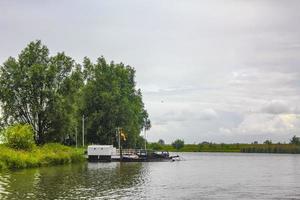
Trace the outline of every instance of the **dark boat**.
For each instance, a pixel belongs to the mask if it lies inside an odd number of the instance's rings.
[[[91,162],[109,162],[113,161],[124,162],[150,162],[171,161],[180,160],[180,157],[178,155],[174,156],[170,156],[169,152],[165,151],[161,151],[161,152],[151,150],[139,149],[124,149],[118,150],[111,145],[89,145],[88,147],[87,154],[88,160]]]
[[[179,158],[179,156],[178,155],[174,156],[170,156],[169,153],[170,152],[165,151],[157,152],[159,151],[147,150],[135,150],[135,152],[131,152],[130,154],[124,154],[118,158],[112,158],[112,161],[129,162],[153,162],[172,161],[176,161],[174,160]]]

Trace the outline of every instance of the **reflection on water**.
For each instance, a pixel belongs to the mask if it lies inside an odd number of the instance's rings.
[[[193,153],[182,153],[186,161],[178,162],[129,163],[85,163],[72,165],[23,170],[12,172],[0,172],[0,199],[300,199],[300,155],[251,154]]]
[[[112,194],[116,198],[126,196],[129,189],[143,183],[144,172],[141,172],[142,169],[147,171],[147,168],[142,168],[142,163],[118,163],[88,163],[63,166],[49,167],[34,169],[30,169],[12,172],[4,172],[0,174],[0,199],[71,199],[77,199],[82,196],[86,199],[93,197],[109,198]]]

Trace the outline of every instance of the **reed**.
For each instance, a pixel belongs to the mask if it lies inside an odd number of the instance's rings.
[[[157,143],[153,143],[148,145],[150,149],[159,150],[159,151],[180,152],[232,152],[253,153],[280,153],[299,154],[300,152],[300,147],[299,145],[289,144],[216,144],[212,143],[204,144],[187,144],[182,148],[177,150],[171,145],[165,144],[167,145],[158,145]]]
[[[4,145],[0,145],[0,169],[16,169],[36,167],[47,166],[72,163],[79,162],[84,160],[83,153],[83,149],[78,149],[66,146],[59,144],[50,143],[40,147],[36,147],[29,151],[13,149]]]

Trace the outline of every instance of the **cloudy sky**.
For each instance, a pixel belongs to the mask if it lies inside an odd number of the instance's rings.
[[[0,0],[0,62],[2,63],[10,56],[15,56],[32,40],[41,39],[54,55],[57,51],[64,51],[78,62],[82,62],[84,55],[94,59],[103,54],[108,60],[126,63],[136,68],[137,86],[142,89],[144,101],[152,122],[152,129],[147,133],[149,141],[156,141],[161,138],[169,142],[181,137],[188,143],[197,143],[202,141],[225,142],[252,142],[256,140],[260,142],[270,138],[274,141],[287,141],[294,135],[300,135],[300,1],[270,0],[163,0],[116,0],[103,1],[97,0],[83,1],[42,1],[38,0],[26,1]]]

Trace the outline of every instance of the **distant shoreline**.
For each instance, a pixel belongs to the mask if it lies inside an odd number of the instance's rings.
[[[291,154],[300,154],[300,145],[288,144],[187,144],[183,147],[179,149],[175,149],[172,145],[167,144],[165,145],[161,145],[157,146],[158,145],[149,144],[149,148],[155,150],[163,151],[176,152],[223,152],[234,153],[232,152],[241,153],[270,153]]]

